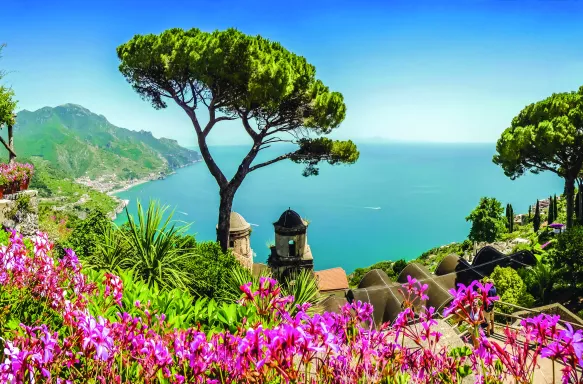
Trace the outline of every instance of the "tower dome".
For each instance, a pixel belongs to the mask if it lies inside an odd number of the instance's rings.
[[[280,227],[283,229],[305,229],[307,226],[305,222],[298,213],[294,211],[290,208],[282,213],[278,221],[274,223],[274,226]]]
[[[231,212],[230,217],[230,226],[229,231],[232,232],[237,232],[244,231],[250,229],[250,225],[239,213],[235,212]]]
[[[229,230],[230,234],[241,232],[246,232],[251,229],[250,225],[239,213],[235,212],[231,212],[230,217],[230,225]],[[216,227],[218,230],[218,225]]]

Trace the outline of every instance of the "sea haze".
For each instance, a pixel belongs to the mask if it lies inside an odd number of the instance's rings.
[[[288,206],[309,220],[308,241],[312,249],[316,270],[341,266],[349,273],[359,267],[365,267],[382,260],[413,259],[430,248],[466,238],[469,228],[465,218],[483,196],[497,197],[503,204],[512,203],[516,213],[523,212],[538,199],[562,191],[562,180],[553,174],[527,175],[512,182],[491,160],[495,151],[494,144],[360,144],[360,161],[351,166],[322,166],[319,176],[306,178],[301,175],[302,166],[288,161],[265,167],[249,175],[235,197],[234,207],[252,226],[251,243],[258,262],[265,262],[268,255],[267,244],[274,240],[273,223]],[[135,213],[137,199],[146,204],[151,198],[175,208],[175,219],[192,224],[190,230],[200,240],[214,240],[219,206],[218,188],[204,163],[196,163],[162,180],[141,185],[119,194],[120,198],[130,200],[129,212]],[[229,176],[233,174],[248,148],[241,146],[223,146],[210,148],[214,157]],[[268,159],[285,149],[267,149],[261,158]],[[125,222],[125,215],[121,213],[117,223]]]

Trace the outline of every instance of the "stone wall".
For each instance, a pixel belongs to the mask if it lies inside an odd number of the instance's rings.
[[[533,317],[540,313],[544,313],[550,315],[559,315],[561,319],[570,322],[573,327],[577,329],[583,329],[583,319],[582,319],[559,303],[554,303],[549,305],[533,308],[528,311],[521,311],[515,312],[511,315],[522,317]],[[518,325],[521,320],[517,320],[513,325]]]
[[[0,221],[4,229],[15,229],[20,232],[23,236],[30,236],[35,235],[38,230],[38,195],[36,190],[27,190],[18,193],[6,195],[0,201]]]

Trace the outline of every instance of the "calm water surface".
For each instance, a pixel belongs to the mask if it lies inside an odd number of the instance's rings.
[[[246,179],[235,197],[234,210],[243,215],[253,228],[251,239],[257,262],[265,262],[268,255],[267,244],[274,240],[273,224],[283,211],[290,207],[309,220],[308,241],[312,249],[316,270],[340,266],[349,273],[359,267],[364,267],[383,260],[412,259],[430,248],[466,238],[470,226],[464,219],[477,204],[481,196],[491,196],[513,205],[515,212],[526,212],[528,205],[551,194],[562,192],[562,181],[553,174],[527,175],[514,182],[505,177],[501,169],[490,161],[495,150],[493,144],[451,145],[432,144],[366,145],[360,144],[361,157],[357,164],[350,166],[323,166],[319,176],[306,178],[301,176],[302,166],[287,162],[278,163],[252,173]],[[190,230],[200,240],[214,240],[219,201],[216,183],[202,162],[180,170],[166,179],[141,185],[118,195],[122,199],[130,199],[130,213],[135,213],[137,198],[145,204],[151,198],[175,208],[175,219],[192,224]],[[211,148],[211,152],[227,175],[232,175],[246,152],[246,147],[225,146]],[[276,156],[278,152],[264,153],[264,159]],[[125,221],[123,213],[118,219],[118,223]]]

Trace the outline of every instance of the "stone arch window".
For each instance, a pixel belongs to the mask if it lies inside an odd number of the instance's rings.
[[[288,244],[289,250],[289,257],[296,256],[296,244],[295,240],[291,239],[293,240],[289,240]]]
[[[235,244],[234,240],[230,240],[229,242],[229,246],[230,248],[234,248],[234,242]]]

